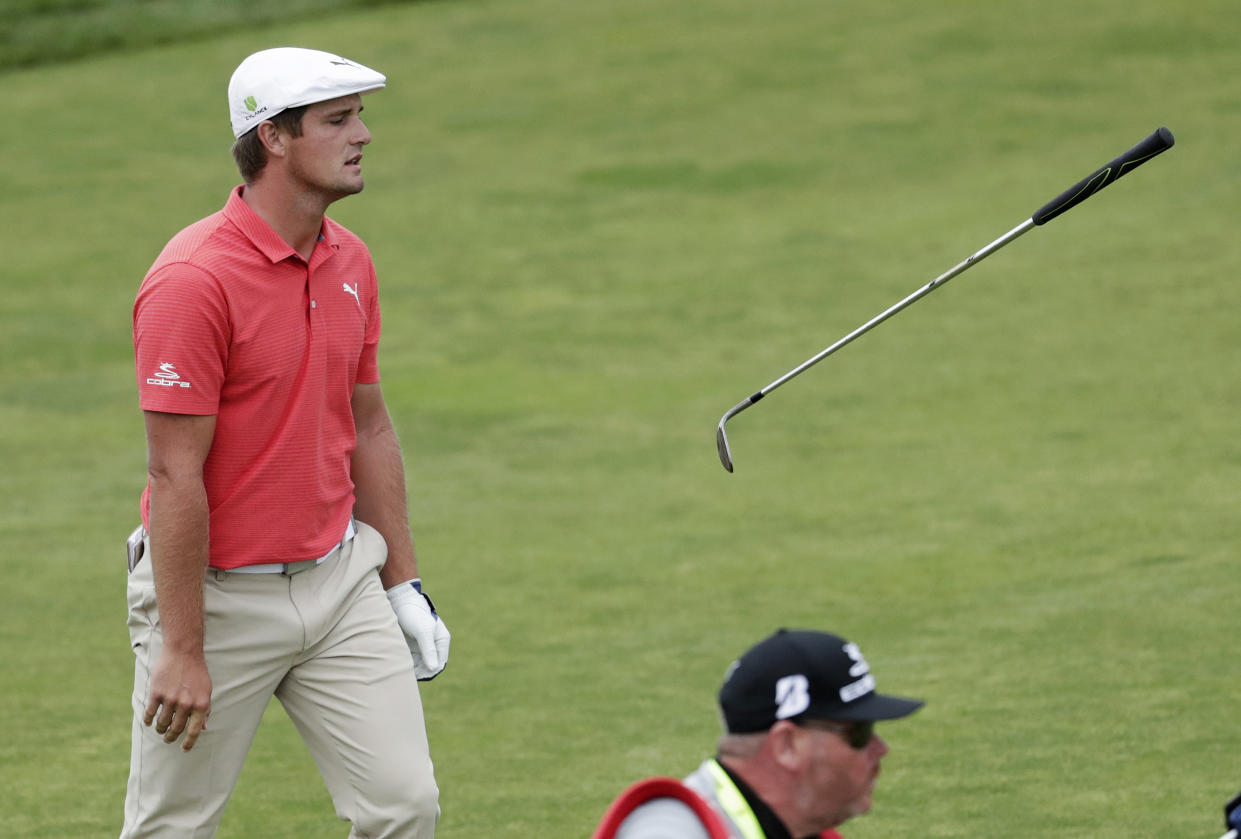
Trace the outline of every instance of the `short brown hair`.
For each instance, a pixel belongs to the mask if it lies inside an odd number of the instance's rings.
[[[232,147],[232,155],[246,184],[253,183],[267,163],[267,152],[259,138],[257,126],[236,139]],[[309,105],[286,109],[268,120],[279,130],[288,132],[291,136],[298,137],[302,135],[302,119]]]

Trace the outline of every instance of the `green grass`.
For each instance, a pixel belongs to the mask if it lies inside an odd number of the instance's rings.
[[[253,30],[325,14],[340,14],[351,8],[373,8],[396,0],[213,0],[204,3],[193,0],[2,0],[0,20],[0,69],[31,67],[78,59],[111,51],[140,49],[202,39],[241,29]]]
[[[715,741],[714,690],[731,657],[778,625],[830,628],[859,641],[885,689],[927,698],[924,712],[882,730],[891,745],[873,814],[845,826],[849,839],[907,834],[1120,837],[1219,835],[1219,806],[1238,787],[1234,728],[1235,548],[1241,542],[1237,285],[1239,8],[1226,2],[885,3],[472,1],[379,7],[5,74],[10,130],[4,133],[0,413],[0,533],[8,540],[0,614],[0,783],[9,802],[1,833],[18,838],[115,836],[127,770],[130,673],[119,544],[135,519],[145,457],[129,347],[129,311],[139,278],[172,232],[219,207],[234,181],[223,92],[230,72],[249,51],[281,43],[332,49],[388,73],[390,88],[368,99],[368,189],[332,212],[369,241],[380,271],[385,311],[384,388],[407,449],[412,515],[427,584],[455,635],[450,669],[423,692],[444,807],[439,836],[586,836],[614,793],[639,775],[688,773]],[[729,423],[738,473],[728,476],[715,460],[713,428],[724,410],[1024,219],[1051,197],[1164,123],[1178,136],[1175,149],[1002,252]],[[277,707],[271,710],[219,835],[341,837],[311,760]]]

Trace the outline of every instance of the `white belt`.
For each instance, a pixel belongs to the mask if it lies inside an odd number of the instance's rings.
[[[243,566],[231,569],[227,569],[227,573],[238,573],[257,574],[266,573],[292,575],[312,568],[323,562],[344,545],[354,538],[356,531],[353,519],[351,517],[342,540],[334,546],[323,556],[316,559],[287,563],[271,563]]]

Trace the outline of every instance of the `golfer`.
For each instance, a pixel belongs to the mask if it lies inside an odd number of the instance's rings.
[[[922,706],[922,701],[879,695],[867,663],[857,646],[831,633],[780,630],[747,651],[729,669],[719,694],[719,705],[725,729],[715,757],[706,761],[682,782],[669,778],[648,779],[631,787],[613,802],[592,839],[801,839],[805,837],[837,837],[833,828],[870,810],[874,786],[888,746],[874,730],[875,722],[908,716]]]
[[[277,48],[250,55],[235,70],[227,90],[236,159],[244,184],[232,190],[222,210],[185,228],[166,245],[140,286],[132,315],[137,379],[146,430],[149,478],[141,500],[142,525],[129,540],[128,625],[135,658],[132,747],[122,838],[214,836],[263,712],[274,694],[293,721],[325,780],[337,813],[359,837],[433,837],[439,808],[417,680],[433,678],[447,663],[450,635],[422,590],[408,523],[402,454],[382,395],[376,358],[381,321],[375,269],[363,241],[324,215],[329,204],[363,189],[363,151],[373,138],[361,118],[364,93],[385,87],[385,76],[355,62],[313,49]]]

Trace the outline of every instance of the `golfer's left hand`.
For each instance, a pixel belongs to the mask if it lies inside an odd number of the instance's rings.
[[[420,577],[387,590],[386,594],[395,613],[411,653],[417,678],[424,681],[432,679],[444,669],[448,659],[451,636],[445,624],[439,617],[430,598],[422,590]]]

